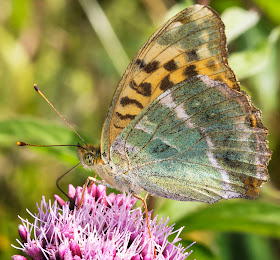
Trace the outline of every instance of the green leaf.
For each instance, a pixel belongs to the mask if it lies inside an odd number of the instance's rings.
[[[272,73],[276,74],[274,71],[278,64],[275,62],[278,62],[277,56],[279,37],[280,39],[280,27],[276,27],[270,34],[266,41],[258,47],[248,50],[240,52],[236,52],[230,55],[229,59],[229,63],[236,74],[238,79],[243,79],[252,76],[256,75],[257,77],[261,74],[267,75],[269,74],[261,84],[261,86],[266,85],[265,92],[269,92],[267,88],[267,84],[271,83],[274,87],[272,93],[274,98],[276,95],[275,90],[276,82],[271,79],[275,79],[275,75],[272,77]],[[268,97],[264,98],[267,100]],[[276,73],[278,76],[278,71]],[[260,95],[263,96],[263,93]]]
[[[280,4],[279,0],[253,0],[259,7],[259,8],[263,9],[260,11],[263,12],[269,17],[276,23],[280,24],[280,15],[279,17]]]
[[[268,38],[267,43],[267,55],[263,57],[262,62],[265,66],[261,72],[257,74],[251,79],[255,87],[260,98],[260,102],[264,113],[271,113],[272,111],[276,111],[279,105],[279,98],[278,94],[279,90],[279,63],[280,65],[279,58],[279,49],[280,29],[280,25],[272,30]]]
[[[200,243],[194,243],[188,250],[189,253],[192,249],[193,251],[191,254],[187,259],[191,259],[208,260],[219,260],[220,258],[207,246]],[[192,243],[192,242],[188,240],[183,240],[185,241],[182,241],[183,246],[186,247]]]
[[[156,198],[156,211],[155,209],[156,214],[160,217],[167,216],[174,222],[176,222],[188,214],[192,212],[194,212],[201,207],[202,204],[203,206],[208,205],[200,202],[195,202],[177,201],[168,199],[164,199],[160,197]]]
[[[215,244],[218,245],[218,254],[220,259],[227,260],[239,259],[239,260],[243,259],[250,260],[275,260],[280,258],[273,256],[273,247],[271,244],[271,238],[264,236],[254,234],[234,233],[223,233],[215,234]]]
[[[245,238],[245,245],[247,249],[248,254],[250,254],[250,259],[259,260],[257,259],[261,260],[265,259],[268,260],[272,260],[276,259],[273,255],[273,248],[270,244],[270,239],[266,237],[264,237],[253,235],[246,235]]]
[[[280,237],[280,205],[270,204],[259,201],[243,201],[227,201],[219,202],[215,204],[203,207],[202,207],[180,219],[176,224],[176,226],[186,226],[186,231],[205,230],[225,231],[232,232],[242,232],[255,233],[264,235],[268,235],[276,237]]]
[[[74,145],[81,141],[76,135],[70,128],[68,129],[62,126],[35,118],[27,117],[25,118],[12,119],[4,120],[0,121],[0,142],[1,146],[5,146],[9,147],[16,146],[16,141],[23,141],[27,143],[39,144],[46,145],[68,145],[66,144]],[[63,149],[57,147],[41,148],[36,147],[32,150],[38,152],[43,152],[54,156],[67,162],[71,162],[73,165],[73,159],[77,160],[75,147],[63,147]]]
[[[166,21],[178,13],[186,8],[195,4],[195,1],[191,0],[186,0],[182,1],[174,5],[169,9],[167,14],[165,18]]]
[[[236,52],[230,55],[229,59],[229,63],[233,70],[236,74],[239,80],[244,79],[257,74],[262,71],[267,65],[270,59],[269,50],[270,45],[266,43],[261,46],[257,48],[240,52]]]
[[[227,8],[221,16],[222,19],[225,24],[225,32],[227,37],[227,41],[228,43],[232,41],[238,37],[246,31],[256,25],[260,18],[258,13],[254,11],[247,11],[241,8],[237,7]]]

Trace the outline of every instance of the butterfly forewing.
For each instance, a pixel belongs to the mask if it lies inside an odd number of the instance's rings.
[[[206,75],[213,79],[227,83],[233,89],[239,90],[239,85],[236,80],[235,75],[229,67],[227,61],[227,56],[226,41],[224,31],[224,26],[219,16],[214,10],[206,6],[196,5],[184,10],[172,18],[156,31],[146,43],[139,51],[128,67],[118,86],[110,106],[107,117],[103,127],[101,146],[102,153],[105,161],[109,162],[110,152],[110,148],[115,139],[130,122],[153,100],[162,93],[188,78],[198,75]]]

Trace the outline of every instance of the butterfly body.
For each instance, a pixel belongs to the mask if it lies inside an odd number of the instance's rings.
[[[226,43],[223,24],[217,13],[209,7],[196,5],[182,11],[159,28],[139,51],[128,67],[116,90],[103,127],[99,155],[92,154],[92,160],[79,156],[82,163],[84,159],[92,163],[89,168],[94,169],[105,182],[119,190],[138,194],[142,190],[154,195],[176,200],[199,201],[212,203],[221,199],[240,198],[254,198],[258,195],[260,186],[268,180],[267,165],[271,155],[267,142],[267,130],[261,122],[261,112],[253,106],[249,97],[240,87],[233,72],[228,65]]]
[[[86,169],[95,171],[102,179],[105,184],[118,190],[127,192],[135,194],[139,194],[142,189],[137,183],[135,178],[130,174],[128,172],[124,173],[117,168],[115,166],[113,163],[105,163],[101,157],[100,151],[100,147],[95,147],[92,145],[88,145],[82,146],[78,144],[78,156],[80,160],[81,165]],[[127,169],[124,164],[122,169]]]

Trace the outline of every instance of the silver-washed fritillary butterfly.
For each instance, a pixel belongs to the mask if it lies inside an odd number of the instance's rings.
[[[267,164],[271,157],[267,141],[267,130],[261,122],[261,112],[253,106],[247,93],[241,90],[238,82],[228,63],[224,25],[217,13],[208,6],[196,5],[184,10],[169,20],[155,32],[139,51],[126,70],[115,92],[103,128],[100,148],[90,145],[78,146],[80,162],[84,167],[94,170],[106,184],[119,190],[129,192],[144,201],[139,194],[143,190],[150,194],[176,200],[189,201],[197,201],[213,203],[221,199],[242,198],[252,199],[258,196],[260,186],[268,180]]]
[[[126,70],[114,94],[103,128],[100,149],[87,146],[78,149],[81,163],[87,168],[94,169],[105,182],[117,189],[138,195],[143,190],[154,195],[176,200],[208,202],[212,203],[221,199],[242,198],[252,199],[258,196],[260,185],[268,180],[267,165],[271,155],[267,142],[267,130],[261,122],[261,112],[253,106],[248,95],[242,90],[233,72],[228,64],[224,25],[217,13],[208,6],[196,5],[184,10],[169,20],[155,32],[139,51]]]

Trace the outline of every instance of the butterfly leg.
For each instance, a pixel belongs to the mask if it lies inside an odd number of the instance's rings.
[[[148,191],[145,195],[144,200],[146,202],[149,195]],[[140,208],[142,209],[143,205],[145,209],[145,206],[143,202],[142,203],[142,204]],[[147,206],[147,208],[148,208],[148,207]],[[146,213],[146,210],[145,211]]]
[[[148,214],[148,210],[146,201],[148,194],[148,193],[146,194],[144,198],[137,194],[133,193],[132,195],[138,199],[142,201],[142,205],[144,206],[146,218],[147,225],[150,238],[152,238],[151,233],[149,222]]]
[[[132,194],[134,197],[142,201],[141,209],[144,206],[145,211],[146,219],[149,235],[152,241],[152,238],[150,226],[149,221],[148,210],[147,203],[146,201],[149,194],[147,193],[149,192],[146,193],[144,198],[137,194],[133,193]],[[154,259],[156,255],[156,250],[154,246]]]
[[[88,185],[89,179],[90,181],[89,177],[88,177],[83,187],[83,189],[81,199],[78,204],[77,209],[76,207],[77,210],[82,206],[85,193],[86,190]]]
[[[103,185],[109,188],[115,188],[113,187],[107,183],[103,181],[101,181],[97,179],[96,178],[96,174],[95,177],[93,177],[89,176],[86,181],[83,187],[83,189],[81,199],[77,207],[78,210],[81,206],[82,206],[85,193],[86,190],[88,185],[89,181],[93,181],[91,182],[96,183],[100,185]],[[92,185],[91,183],[90,185]]]
[[[112,189],[116,189],[114,187],[102,180],[99,180],[94,177],[89,176],[87,179],[87,182],[91,181],[100,185],[102,185]]]

